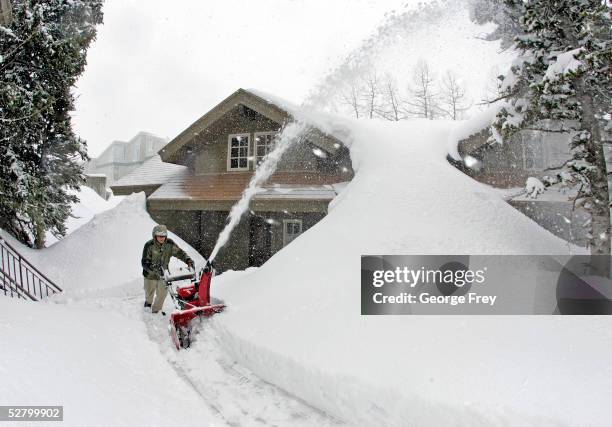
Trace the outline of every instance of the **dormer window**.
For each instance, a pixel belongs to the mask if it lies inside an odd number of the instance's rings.
[[[249,134],[233,134],[228,136],[228,161],[227,170],[249,170],[249,165],[248,160],[249,156],[250,136]]]
[[[255,154],[256,166],[260,164],[265,156],[274,149],[275,137],[277,134],[277,132],[256,132],[254,136],[255,140]]]

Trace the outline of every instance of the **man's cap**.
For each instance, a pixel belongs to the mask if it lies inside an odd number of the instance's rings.
[[[167,227],[166,226],[162,224],[157,224],[153,229],[153,233],[152,231],[153,237],[160,236],[167,237],[168,233]]]

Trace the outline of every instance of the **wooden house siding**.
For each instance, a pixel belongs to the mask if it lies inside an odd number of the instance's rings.
[[[245,117],[244,106],[238,104],[208,128],[201,130],[197,135],[175,154],[176,163],[186,165],[196,175],[214,173],[241,173],[241,170],[233,170],[228,167],[229,139],[231,135],[248,135],[249,139],[248,161],[248,170],[254,170],[256,166],[256,138],[258,133],[267,132],[277,132],[281,130],[282,124],[271,120],[256,112],[249,113],[251,117]],[[293,172],[297,173],[308,172],[333,173],[345,175],[346,180],[352,179],[350,158],[346,149],[336,149],[332,152],[323,152],[316,143],[308,140],[288,148],[277,167],[277,171]],[[314,135],[313,140],[318,137]]]
[[[250,143],[249,156],[253,156],[253,133],[258,132],[270,131],[272,132],[280,130],[281,124],[275,122],[257,113],[256,119],[252,120],[245,117],[241,112],[241,107],[237,106],[232,109],[217,122],[215,124],[199,133],[193,140],[193,144],[198,148],[194,150],[192,162],[189,158],[191,153],[182,153],[184,157],[180,160],[189,166],[192,171],[196,174],[222,172],[228,172],[227,160],[228,156],[228,141],[229,135],[238,134],[250,134]]]
[[[308,230],[324,217],[326,213],[321,211],[311,212],[294,212],[290,205],[286,205],[284,210],[291,209],[286,212],[281,211],[269,212],[258,212],[254,215],[245,215],[232,233],[232,237],[224,248],[222,248],[216,260],[216,264],[222,269],[247,269],[251,264],[249,257],[252,242],[250,238],[251,224],[256,218],[262,219],[270,224],[271,240],[270,251],[272,255],[283,248],[283,219],[301,220],[304,231]],[[229,210],[200,211],[196,210],[160,210],[150,209],[151,216],[157,222],[169,225],[175,233],[206,257],[212,252],[218,236],[224,227]]]
[[[186,160],[193,154],[194,148],[199,148],[197,137],[205,133],[207,129],[211,128],[229,112],[237,107],[246,107],[273,122],[280,125],[291,122],[295,119],[286,111],[280,107],[244,89],[239,89],[195,122],[166,145],[159,153],[163,161],[171,163],[186,164]],[[343,146],[342,142],[331,136],[323,133],[315,127],[311,127],[311,142],[329,153],[334,153]]]

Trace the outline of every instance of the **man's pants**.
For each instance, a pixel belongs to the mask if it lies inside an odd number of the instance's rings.
[[[152,304],[152,312],[155,313],[161,310],[165,299],[167,294],[167,291],[164,280],[150,279],[145,278],[144,280],[145,300],[147,304]],[[153,302],[154,296],[155,294],[155,299]]]

